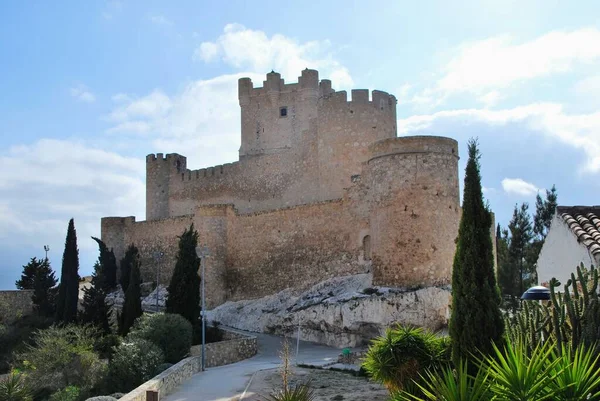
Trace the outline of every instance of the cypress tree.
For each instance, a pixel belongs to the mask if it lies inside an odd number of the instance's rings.
[[[483,200],[480,171],[480,154],[477,141],[472,139],[468,144],[469,159],[467,163],[464,184],[463,204],[452,274],[452,312],[449,327],[449,331],[452,342],[452,357],[457,365],[461,359],[468,358],[478,350],[486,354],[492,352],[492,344],[501,340],[503,332],[503,321],[500,310],[501,299],[496,282],[492,241],[490,232],[492,221],[491,213]]]
[[[140,286],[141,282],[140,263],[139,253],[137,247],[130,245],[127,251],[130,260],[129,269],[130,275],[126,289],[124,303],[121,316],[120,317],[120,334],[124,336],[127,334],[137,318],[142,315],[141,294],[141,290]],[[123,274],[123,269],[120,273]]]
[[[57,288],[56,287],[57,281],[55,274],[50,265],[49,261],[46,257],[37,270],[34,278],[33,287],[34,292],[32,299],[35,308],[39,315],[49,317],[53,316],[55,312],[55,300]]]
[[[74,225],[74,220],[70,219],[65,243],[65,247],[63,255],[60,284],[56,306],[55,322],[67,324],[76,321],[78,300],[79,282],[79,277],[78,273],[79,263],[76,233]]]
[[[91,237],[98,243],[100,252],[99,261],[102,267],[103,281],[104,288],[107,293],[115,289],[117,285],[117,267],[116,258],[112,249],[109,250],[105,243],[101,240],[95,237]]]
[[[119,282],[124,293],[126,293],[129,283],[130,276],[131,272],[131,268],[134,258],[135,257],[139,257],[139,252],[137,248],[132,243],[127,249],[125,254],[120,263],[120,278]]]
[[[83,308],[80,318],[80,322],[92,324],[101,329],[103,333],[108,334],[110,333],[110,325],[109,321],[110,309],[106,303],[105,279],[102,265],[99,259],[95,264],[90,287],[84,289],[84,296],[82,304]]]
[[[167,313],[176,313],[181,315],[187,319],[195,327],[199,319],[200,307],[200,280],[198,273],[200,261],[196,254],[195,248],[198,242],[198,233],[192,224],[179,238],[179,247],[175,269],[168,288],[168,297],[166,303],[166,309]]]

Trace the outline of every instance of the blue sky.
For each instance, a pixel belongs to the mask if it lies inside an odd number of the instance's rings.
[[[99,236],[101,216],[144,216],[144,155],[159,152],[178,152],[187,156],[192,169],[236,160],[239,143],[239,110],[237,102],[237,78],[250,75],[256,83],[272,68],[282,73],[287,82],[295,82],[302,68],[315,68],[338,89],[364,88],[385,90],[398,96],[398,135],[431,134],[457,138],[464,156],[467,138],[478,136],[482,153],[482,168],[484,191],[500,223],[506,226],[516,202],[534,202],[536,193],[557,184],[560,205],[599,204],[600,176],[600,2],[592,1],[383,1],[282,2],[278,1],[94,1],[28,2],[0,1],[0,233],[0,289],[11,289],[30,256],[43,256],[43,245],[49,245],[53,267],[59,271],[68,219],[74,216],[78,233],[82,274],[89,274],[98,251],[90,236]]]

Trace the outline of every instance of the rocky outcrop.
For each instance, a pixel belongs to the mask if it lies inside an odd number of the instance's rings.
[[[153,283],[142,283],[140,287],[145,288],[146,296],[142,296],[141,301],[143,310],[148,311],[156,311],[157,297],[157,291],[158,293],[158,310],[160,311],[164,310],[166,300],[168,296],[167,288],[162,285],[149,292],[149,287]],[[122,307],[124,300],[124,294],[120,286],[119,289],[107,295],[106,298],[107,304],[111,306],[115,306],[118,308]]]
[[[258,299],[226,303],[208,312],[207,318],[228,326],[243,330],[289,336],[295,336],[300,327],[301,340],[317,342],[337,347],[352,347],[362,345],[372,338],[383,333],[386,328],[398,323],[420,326],[435,330],[442,328],[447,325],[450,293],[448,288],[431,287],[418,289],[371,287],[372,274],[361,274],[330,279],[318,284],[298,296],[290,288],[273,295]]]

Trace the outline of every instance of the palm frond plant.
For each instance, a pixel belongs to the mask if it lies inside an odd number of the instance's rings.
[[[551,384],[562,371],[556,367],[560,361],[553,357],[553,345],[549,342],[537,346],[532,350],[531,355],[527,354],[527,345],[519,342],[514,344],[507,343],[501,349],[494,345],[494,355],[484,357],[480,361],[480,369],[487,369],[491,383],[491,390],[495,395],[497,400],[532,400],[541,401],[550,399],[554,400],[554,396],[551,390]]]
[[[573,351],[570,346],[562,344],[561,354],[554,353],[553,358],[559,361],[554,366],[552,374],[554,379],[550,384],[553,400],[560,401],[600,400],[600,370],[597,369],[600,356],[596,355],[594,349],[580,345]]]
[[[489,375],[486,369],[479,369],[475,376],[470,376],[468,366],[465,361],[461,361],[457,369],[455,370],[448,366],[436,372],[427,372],[418,383],[415,382],[419,389],[420,394],[415,394],[415,392],[408,390],[403,390],[394,394],[391,401],[488,401],[492,400],[493,395],[490,388]]]
[[[0,381],[0,400],[19,401],[33,401],[33,393],[25,381],[23,374],[15,370],[13,370],[8,377]]]
[[[410,326],[399,326],[395,328],[386,330],[384,335],[373,340],[371,345],[365,357],[362,365],[372,379],[382,384],[391,392],[399,391],[413,385],[413,381],[418,381],[420,377],[427,370],[433,371],[449,364],[450,357],[448,340],[424,329]]]

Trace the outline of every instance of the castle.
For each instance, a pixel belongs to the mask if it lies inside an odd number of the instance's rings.
[[[372,272],[374,285],[397,287],[417,287],[449,284],[460,215],[458,175],[458,145],[454,139],[429,136],[396,137],[396,97],[382,91],[352,90],[350,101],[345,91],[335,91],[330,80],[319,80],[318,71],[305,69],[296,83],[286,84],[278,72],[268,73],[262,87],[255,88],[250,78],[239,79],[239,102],[241,109],[241,144],[238,162],[197,170],[187,170],[186,157],[172,153],[146,156],[146,221],[136,222],[135,217],[105,217],[101,221],[102,240],[113,249],[118,261],[132,242],[141,250],[143,279],[153,280],[159,268],[162,283],[168,283],[174,266],[179,235],[192,223],[199,233],[200,243],[207,245],[211,253],[206,265],[206,287],[209,306],[213,307],[230,300],[250,299],[270,295],[289,287],[301,289],[335,276]]]

